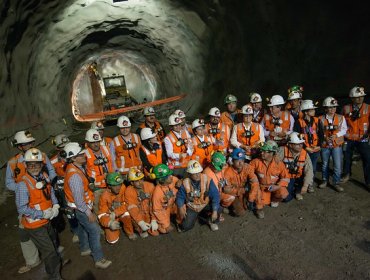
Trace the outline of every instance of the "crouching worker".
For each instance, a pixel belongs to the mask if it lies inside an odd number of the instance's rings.
[[[116,172],[107,174],[106,181],[108,188],[105,192],[101,195],[99,203],[99,211],[98,216],[100,223],[104,228],[105,234],[106,239],[108,243],[112,244],[116,243],[119,239],[120,235],[121,222],[122,222],[124,230],[130,240],[134,240],[137,239],[137,235],[134,233],[130,215],[127,209],[124,196],[126,188],[123,183],[123,179],[120,173]]]
[[[184,179],[183,183],[178,192],[176,198],[176,202],[179,213],[177,221],[179,231],[186,231],[193,228],[198,217],[202,219],[202,221],[208,223],[212,231],[218,231],[219,213],[222,208],[219,206],[220,202],[220,196],[217,188],[213,180],[206,175],[202,173],[203,169],[198,161],[194,160],[189,160],[186,172],[189,174],[189,178]],[[209,213],[212,213],[209,220]]]
[[[312,163],[310,158],[307,152],[303,148],[303,143],[306,141],[296,132],[294,132],[289,135],[288,140],[288,145],[280,148],[279,153],[279,157],[284,163],[288,171],[288,175],[290,179],[288,186],[289,196],[283,201],[288,202],[294,198],[294,195],[297,200],[303,200],[303,194],[307,193],[308,188],[312,187],[313,181],[313,172]]]
[[[151,182],[144,181],[144,175],[142,171],[136,168],[130,168],[128,176],[128,179],[130,183],[125,192],[125,200],[129,214],[130,214],[135,230],[139,233],[141,238],[145,238],[148,237],[148,233],[155,236],[159,235],[158,229],[158,225],[157,221],[154,216],[151,209],[151,203],[152,195],[154,190],[154,186]]]
[[[172,176],[173,172],[167,165],[163,164],[159,164],[153,168],[153,171],[151,175],[151,178],[155,179],[157,184],[154,190],[152,199],[153,209],[153,213],[157,221],[158,225],[158,231],[163,234],[168,233],[174,230],[174,229],[170,222],[171,214],[177,214],[177,208],[175,202],[175,200],[178,189],[183,182],[176,177]]]
[[[251,161],[250,165],[256,174],[259,181],[259,186],[257,185],[252,186],[248,199],[249,203],[249,207],[253,209],[255,204],[257,217],[260,219],[264,218],[264,210],[263,212],[264,205],[267,205],[271,203],[271,207],[278,207],[280,201],[286,198],[288,195],[287,187],[289,182],[289,176],[284,164],[281,160],[276,159],[275,155],[278,151],[278,146],[274,140],[268,140],[261,148],[261,157]]]
[[[60,270],[61,260],[56,250],[56,235],[54,230],[51,225],[50,220],[58,216],[59,210],[59,205],[55,196],[49,177],[41,170],[44,168],[43,159],[43,154],[37,148],[31,148],[25,153],[24,158],[26,165],[26,172],[23,176],[16,189],[16,201],[17,209],[21,217],[21,223],[24,227],[24,236],[32,240],[40,252],[45,264],[45,269],[50,279],[61,279]]]

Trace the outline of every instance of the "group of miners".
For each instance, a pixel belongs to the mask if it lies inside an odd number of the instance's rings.
[[[15,133],[13,144],[20,152],[9,161],[6,172],[6,187],[15,192],[19,221],[20,242],[26,265],[19,269],[19,273],[27,272],[40,263],[39,252],[44,260],[47,273],[51,279],[60,279],[60,269],[63,249],[60,245],[56,228],[59,220],[66,216],[73,236],[72,241],[79,244],[81,256],[92,256],[96,267],[104,269],[110,266],[112,262],[104,257],[99,236],[104,232],[106,241],[112,245],[120,239],[121,227],[130,240],[169,233],[176,228],[179,233],[192,229],[197,221],[208,225],[212,231],[218,230],[218,224],[224,220],[224,213],[239,217],[250,210],[260,219],[264,218],[263,208],[267,205],[277,208],[280,202],[287,202],[293,199],[302,200],[305,193],[315,191],[314,177],[317,170],[317,162],[320,155],[322,164],[322,182],[316,186],[324,189],[329,183],[329,159],[333,160],[333,177],[330,184],[336,191],[342,192],[344,183],[350,179],[353,153],[356,148],[361,156],[366,187],[370,189],[369,165],[370,151],[368,130],[369,120],[369,107],[364,101],[364,87],[355,87],[350,90],[351,103],[343,107],[342,114],[337,113],[338,101],[332,97],[326,97],[322,105],[325,112],[320,117],[314,116],[317,108],[313,100],[302,100],[303,89],[300,85],[289,88],[287,102],[279,95],[272,96],[268,101],[269,112],[263,108],[261,95],[257,93],[250,94],[250,102],[238,110],[236,95],[226,95],[224,102],[226,108],[224,112],[214,106],[209,111],[207,121],[198,117],[189,126],[184,111],[176,110],[168,119],[169,132],[157,119],[155,109],[149,106],[142,111],[145,119],[134,134],[129,117],[120,116],[116,122],[120,132],[114,139],[104,136],[104,123],[95,121],[86,133],[84,144],[73,142],[63,133],[52,139],[57,151],[49,161],[48,156],[35,147],[35,139],[28,130]],[[342,169],[342,155],[345,162]]]

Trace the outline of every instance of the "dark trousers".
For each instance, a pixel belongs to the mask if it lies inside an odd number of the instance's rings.
[[[303,178],[291,178],[289,183],[287,189],[289,193],[289,194],[284,200],[284,202],[288,202],[292,200],[295,196],[296,193],[300,193],[303,185]]]
[[[315,174],[317,170],[317,162],[320,154],[320,150],[319,152],[312,153],[308,153],[309,156],[311,160],[313,169],[314,176],[315,178]]]
[[[55,232],[50,223],[39,228],[33,229],[25,229],[25,230],[38,249],[45,264],[45,269],[50,279],[61,279],[60,271],[61,265],[61,260],[56,250],[56,236]]]
[[[211,206],[209,203],[202,211],[198,212],[195,211],[189,208],[187,208],[186,212],[186,216],[180,225],[181,230],[183,231],[187,231],[193,228],[196,222],[198,217],[199,217],[200,221],[205,224],[209,222],[210,218],[209,214],[212,210]],[[219,215],[222,211],[222,207],[219,207],[218,211]],[[219,221],[219,217],[215,222],[216,223],[220,222]]]
[[[343,175],[351,175],[352,159],[353,153],[356,148],[361,157],[365,182],[366,184],[370,184],[370,176],[369,172],[370,172],[369,166],[370,162],[370,147],[368,142],[364,142],[347,140],[347,145],[346,150],[344,153],[344,166]]]

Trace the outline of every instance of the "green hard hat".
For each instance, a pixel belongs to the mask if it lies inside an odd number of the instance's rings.
[[[219,152],[216,152],[212,154],[211,158],[211,162],[213,166],[217,171],[221,171],[223,167],[226,163],[226,158],[223,153]]]
[[[276,152],[278,151],[278,146],[276,142],[272,140],[268,140],[267,142],[264,142],[261,148],[261,151],[265,151]]]
[[[224,104],[228,104],[233,102],[237,102],[238,101],[236,96],[232,95],[233,94],[229,94],[225,97]]]
[[[293,86],[288,89],[288,93],[295,92],[301,92],[302,94],[303,90],[303,87],[298,85],[295,85]]]
[[[156,165],[153,169],[152,174],[154,174],[155,179],[159,179],[164,178],[173,174],[173,171],[165,164],[158,164],[160,165]]]
[[[106,181],[109,186],[117,186],[122,184],[123,183],[123,179],[120,173],[116,172],[111,172],[113,173],[108,173],[106,177]]]

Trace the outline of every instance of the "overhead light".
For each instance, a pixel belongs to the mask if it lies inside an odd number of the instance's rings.
[[[120,2],[129,1],[127,0],[113,0],[113,3]]]

